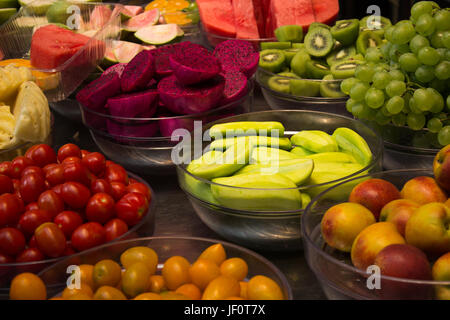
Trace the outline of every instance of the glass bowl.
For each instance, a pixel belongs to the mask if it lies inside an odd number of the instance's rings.
[[[238,100],[201,113],[179,116],[165,116],[149,118],[128,118],[114,117],[110,115],[94,111],[80,105],[84,125],[88,128],[94,141],[100,149],[107,157],[134,172],[146,174],[164,175],[175,174],[175,166],[172,160],[172,149],[178,142],[179,137],[170,138],[174,129],[179,129],[183,132],[188,132],[195,129],[195,122],[200,127],[207,123],[226,117],[251,111],[253,103],[253,91],[254,85],[253,81],[248,81],[248,93]]]
[[[304,211],[303,209],[292,211],[251,211],[231,209],[220,205],[207,193],[202,192],[202,188],[208,188],[214,183],[193,175],[186,170],[189,161],[180,160],[177,169],[179,185],[186,194],[196,213],[207,226],[225,239],[256,250],[267,251],[293,251],[302,249],[300,223],[300,218]],[[286,110],[282,111],[267,111],[250,113],[219,120],[204,127],[203,132],[207,130],[214,124],[238,121],[279,121],[285,126],[285,135],[294,134],[300,130],[306,130],[319,129],[330,133],[339,127],[345,127],[355,130],[366,140],[373,154],[372,162],[365,168],[346,177],[319,185],[301,186],[296,189],[301,191],[316,194],[339,182],[361,174],[365,171],[374,172],[381,170],[382,154],[382,140],[374,131],[359,121],[339,115],[312,111]],[[234,191],[239,192],[249,188],[238,188],[223,186]],[[191,145],[190,152],[196,154],[195,146]],[[204,142],[202,149],[198,148],[202,152],[209,142]],[[278,189],[274,191],[282,192],[288,189]],[[199,186],[193,190],[192,185]]]
[[[266,70],[259,67],[256,73],[256,80],[260,87],[264,97],[271,109],[278,110],[288,109],[301,110],[308,110],[326,112],[352,117],[354,116],[346,110],[346,102],[349,96],[332,98],[333,97],[307,96],[298,96],[288,93],[281,92],[271,89],[268,85],[268,79],[275,76],[287,80],[295,80],[295,78],[285,76],[281,76]],[[339,86],[343,79],[328,80],[312,79],[302,79],[316,84],[320,86],[325,84]]]
[[[56,258],[33,262],[0,264],[0,300],[8,299],[9,295],[9,286],[11,281],[17,274],[25,272],[38,273],[44,269],[61,260],[70,259],[80,254],[80,252],[69,256]],[[154,191],[146,181],[132,173],[128,172],[128,176],[146,185],[151,190],[151,202],[147,212],[140,222],[129,229],[126,233],[111,241],[110,243],[116,242],[121,240],[132,239],[152,235],[154,231],[156,204],[156,197]]]
[[[351,263],[349,254],[342,253],[326,245],[321,235],[320,223],[326,210],[336,204],[347,201],[352,187],[363,178],[376,178],[388,180],[399,188],[410,179],[419,176],[433,176],[432,170],[411,169],[409,170],[395,170],[381,172],[342,182],[325,191],[312,200],[302,217],[301,222],[305,256],[310,268],[315,274],[320,283],[325,294],[330,299],[406,299],[433,299],[434,290],[441,286],[450,286],[450,281],[444,282],[412,280],[384,276],[380,277],[381,288],[369,290],[367,284],[369,274],[354,267]],[[330,200],[326,195],[331,192],[341,194],[341,199]]]
[[[203,35],[204,41],[210,48],[214,48],[219,44],[227,40],[236,40],[234,39],[244,40],[250,42],[256,50],[260,51],[261,50],[260,43],[263,42],[273,42],[278,40],[275,37],[267,38],[252,39],[236,38],[227,37],[219,35],[209,32],[205,30],[204,26],[202,26],[201,29],[201,34]]]
[[[112,41],[120,38],[120,15],[118,10],[113,10],[113,14],[106,24],[99,30],[93,29],[88,22],[91,13],[96,6],[114,6],[119,9],[122,5],[107,4],[91,2],[87,2],[69,1],[80,8],[80,15],[82,22],[83,30],[91,33],[95,32],[88,43],[78,50],[76,54],[59,66],[53,69],[33,69],[33,71],[39,71],[48,74],[49,78],[41,87],[50,102],[62,100],[69,96],[82,82],[103,58],[106,49],[111,45]],[[33,9],[33,7],[27,6],[21,8],[17,14],[0,27],[0,55],[1,59],[29,58],[32,36],[36,27],[45,25],[49,23],[47,19],[45,10],[42,12]],[[95,41],[104,44],[103,46],[92,45]]]
[[[280,270],[269,261],[260,255],[245,248],[237,246],[233,244],[212,239],[189,237],[149,237],[118,242],[91,249],[64,259],[40,272],[39,275],[46,285],[49,297],[59,294],[66,286],[66,282],[68,275],[66,271],[70,265],[93,264],[103,259],[111,259],[120,263],[120,256],[126,249],[138,246],[143,246],[153,248],[157,254],[159,262],[156,270],[161,271],[164,261],[171,257],[176,255],[185,257],[192,264],[203,251],[211,245],[219,243],[223,245],[228,258],[237,257],[244,259],[248,265],[248,279],[255,275],[263,275],[269,277],[279,285],[284,295],[285,299],[292,300],[293,296],[290,286],[286,278]]]
[[[417,131],[413,130],[406,126],[397,126],[391,123],[386,125],[380,125],[373,121],[361,120],[371,127],[381,135],[384,141],[384,147],[383,166],[385,170],[406,169],[432,169],[435,156],[443,146],[440,145],[437,139],[437,134],[431,132],[426,128]]]

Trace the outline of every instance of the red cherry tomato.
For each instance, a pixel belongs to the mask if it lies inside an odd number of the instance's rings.
[[[31,173],[24,176],[20,179],[20,185],[19,190],[23,201],[28,204],[29,203],[34,202],[38,200],[40,194],[46,190],[45,179],[40,175],[35,173]]]
[[[4,194],[0,196],[0,228],[9,225],[16,225],[20,218],[20,216],[24,211],[24,205],[22,200],[15,194]]]
[[[90,221],[98,222],[99,223],[104,224],[115,216],[115,202],[113,198],[109,195],[105,193],[97,193],[90,198],[85,208],[86,218]]]
[[[78,251],[82,251],[102,244],[106,241],[106,232],[103,226],[96,222],[88,222],[78,227],[73,233],[71,239],[72,246]]]
[[[139,181],[133,178],[129,177],[129,181],[128,185],[135,183],[138,183]]]
[[[45,170],[44,168],[46,182],[47,180],[51,186],[53,186],[64,183],[65,182],[64,175],[64,169],[62,164],[56,164],[48,166]]]
[[[58,225],[58,227],[62,230],[68,240],[70,238],[74,230],[83,224],[83,219],[77,212],[71,211],[63,211],[58,214],[54,219],[54,223]]]
[[[82,162],[91,172],[95,174],[99,174],[103,172],[105,170],[106,166],[106,161],[105,157],[100,153],[98,152],[93,152],[83,157]]]
[[[112,191],[112,195],[115,201],[119,201],[127,192],[126,189],[126,185],[120,182],[112,182],[110,184]]]
[[[39,144],[29,149],[25,155],[27,158],[31,159],[33,163],[37,166],[42,168],[43,167],[51,163],[56,163],[57,159],[57,157],[56,153],[49,145],[43,144]]]
[[[22,171],[21,176],[22,177],[28,174],[33,173],[34,173],[43,177],[45,177],[45,174],[41,167],[35,166],[28,166]]]
[[[82,159],[90,153],[88,150],[83,150],[85,149],[81,150],[82,158]]]
[[[25,249],[26,240],[22,232],[15,228],[8,227],[0,229],[0,252],[7,255],[15,256]]]
[[[11,162],[9,161],[5,161],[0,163],[0,174],[3,174],[9,177],[11,177]]]
[[[2,264],[13,263],[14,261],[15,260],[11,257],[2,253],[0,253],[0,265]],[[0,274],[1,275],[2,275],[1,271]]]
[[[96,179],[92,181],[91,186],[91,191],[93,194],[98,193],[106,193],[112,196],[112,190],[111,186],[106,180],[102,179]]]
[[[18,225],[19,229],[27,235],[32,236],[37,228],[44,223],[52,221],[52,216],[46,210],[42,210],[38,209],[39,210],[34,210],[26,211],[20,218]]]
[[[111,241],[126,233],[128,231],[128,227],[126,223],[122,220],[117,218],[115,218],[106,223],[104,227],[106,232],[106,241]]]
[[[139,193],[128,193],[119,200],[116,204],[116,211],[117,217],[121,219],[126,222],[128,226],[132,226],[138,223],[147,212],[149,204],[147,198],[143,195]]]
[[[28,247],[31,248],[37,248],[36,238],[34,234],[33,235],[28,242]]]
[[[66,244],[66,248],[63,254],[63,256],[69,256],[76,253],[76,251],[72,248],[70,243],[68,241]]]
[[[6,193],[14,193],[14,186],[12,180],[7,176],[3,174],[0,174],[0,195]]]
[[[26,205],[25,209],[25,213],[27,211],[34,210],[38,210],[40,209],[39,206],[37,202],[31,202],[33,203],[28,203],[30,204]]]
[[[112,183],[113,182],[120,182],[126,185],[128,185],[128,175],[125,169],[121,166],[117,164],[110,164],[112,165],[106,167],[105,174],[105,178],[108,182]]]
[[[86,186],[90,187],[91,183],[92,175],[86,167],[80,162],[70,162],[68,163],[63,163],[63,170],[64,180],[67,182],[78,182],[83,184]]]
[[[151,194],[150,190],[145,184],[138,182],[130,184],[129,184],[126,189],[127,189],[127,193],[130,193],[134,192],[143,194],[150,202],[151,198]]]
[[[81,163],[81,158],[77,157],[68,157],[64,159],[61,163],[62,164],[77,163]]]
[[[56,192],[52,190],[48,190],[44,192],[39,196],[38,201],[39,208],[45,210],[49,212],[52,218],[56,216],[56,215],[64,210],[64,201],[61,196],[56,193]]]
[[[90,191],[87,187],[80,183],[76,182],[67,182],[62,185],[61,190],[61,195],[65,203],[69,205],[71,208],[78,209],[84,208],[88,201],[91,195]]]
[[[110,167],[108,166],[115,164],[114,162],[110,160],[106,160],[105,165],[106,167]]]
[[[62,256],[65,250],[66,246],[66,239],[62,231],[56,224],[51,222],[48,222],[41,225],[35,230],[35,234],[37,246],[46,256],[54,258]]]
[[[53,191],[61,197],[62,197],[62,188],[63,184],[59,184],[53,187],[52,188]]]
[[[65,158],[70,157],[76,157],[81,158],[82,155],[81,152],[80,148],[74,144],[70,143],[64,145],[58,150],[57,157],[58,161],[61,163]]]
[[[18,156],[11,162],[10,177],[16,179],[20,179],[21,177],[22,172],[26,167],[34,165],[33,164],[33,163],[30,159],[23,156]]]
[[[31,262],[44,260],[45,258],[44,254],[37,248],[27,248],[19,254],[16,258],[16,262]]]

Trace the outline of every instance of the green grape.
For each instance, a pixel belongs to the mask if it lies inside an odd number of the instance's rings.
[[[392,42],[392,35],[395,28],[396,27],[392,25],[388,27],[385,30],[384,36],[386,40],[389,40],[387,41]]]
[[[380,50],[384,58],[385,59],[389,59],[389,55],[390,49],[392,45],[390,42],[385,42],[387,43],[382,44],[380,48]]]
[[[409,114],[422,114],[423,112],[417,105],[417,104],[414,99],[415,98],[411,98],[410,100],[409,107],[410,111]]]
[[[444,48],[439,48],[435,50],[438,52],[438,53],[440,57],[440,62],[447,60],[450,60],[446,57],[447,55],[447,51],[450,51]]]
[[[447,109],[449,109],[450,111],[450,95],[448,95],[446,99],[446,103]]]
[[[392,43],[397,44],[407,44],[416,34],[413,23],[408,20],[404,20],[397,23],[393,31],[392,32]]]
[[[379,72],[389,71],[390,70],[390,66],[386,63],[385,62],[381,63],[377,63],[375,67],[374,66],[375,74]]]
[[[363,112],[364,110],[364,104],[360,102],[356,102],[352,107],[351,113],[356,117],[359,118]]]
[[[427,13],[431,13],[433,9],[433,4],[430,2],[432,1],[420,1],[416,3],[411,7],[411,17],[416,20],[422,15]]]
[[[442,41],[444,45],[447,49],[450,49],[450,31],[445,31],[443,36]]]
[[[394,80],[405,81],[405,77],[403,73],[399,70],[391,70],[389,73],[392,79]]]
[[[439,131],[438,135],[438,139],[439,143],[443,146],[450,144],[450,126],[448,125],[446,126],[445,126]]]
[[[448,80],[446,79],[450,78],[450,61],[442,61],[435,67],[435,71],[434,72],[437,79],[442,80]]]
[[[430,45],[430,44],[429,40],[425,37],[421,35],[415,35],[411,40],[409,45],[410,49],[413,53],[417,54],[420,48],[425,47]]]
[[[445,56],[445,60],[449,60],[450,62],[450,50],[448,49],[446,49]]]
[[[440,92],[444,92],[446,89],[447,84],[446,81],[437,79],[433,79],[429,84],[430,87]]]
[[[405,82],[398,80],[393,80],[386,86],[385,90],[389,97],[400,96],[406,91],[406,86]]]
[[[354,100],[350,98],[346,101],[346,108],[349,113],[351,113],[352,112],[352,108],[357,102]]]
[[[362,82],[358,82],[360,83],[357,83],[351,88],[349,96],[356,101],[363,101],[366,93],[369,88],[370,87],[366,84]]]
[[[419,66],[414,74],[417,80],[423,83],[427,83],[431,81],[435,78],[434,69],[434,67],[425,65],[420,65],[422,66]]]
[[[426,122],[426,119],[424,114],[417,114],[411,113],[407,115],[407,119],[406,119],[408,127],[409,127],[413,130],[421,130],[424,126]]]
[[[369,107],[366,105],[364,105],[364,107],[362,111],[359,116],[359,118],[363,119],[372,120],[376,115],[376,110]]]
[[[382,110],[378,110],[378,111],[375,116],[375,121],[380,125],[385,125],[389,123],[390,122],[390,118],[383,113]]]
[[[403,54],[411,51],[408,45],[406,44],[395,44],[391,46],[389,53],[389,57],[391,61],[398,62],[399,57]]]
[[[422,88],[415,90],[413,96],[415,104],[415,107],[424,112],[425,111],[429,111],[432,109],[434,102],[434,98],[432,94],[427,90]]]
[[[372,79],[373,83],[372,84],[375,88],[379,89],[383,89],[389,84],[392,79],[389,73],[385,71],[382,71],[375,73]]]
[[[415,30],[420,34],[424,36],[429,36],[433,34],[435,32],[436,28],[435,20],[433,18],[430,14],[422,14],[417,20],[415,26]]]
[[[450,30],[450,11],[447,9],[443,9],[441,10],[440,10],[434,14],[434,18],[437,31],[438,30]]]
[[[377,63],[377,62],[381,62],[383,59],[383,55],[381,51],[378,47],[369,47],[366,52],[366,53],[365,57],[366,61]]]
[[[434,113],[438,113],[442,111],[444,108],[444,104],[445,106],[444,100],[442,96],[438,91],[433,88],[426,88],[425,90],[427,91],[429,95],[432,102],[432,108],[429,110]]]
[[[367,105],[371,108],[376,109],[381,107],[384,103],[384,95],[383,91],[375,88],[369,88],[366,93],[365,96],[365,101]]]
[[[361,81],[357,79],[354,77],[350,77],[352,78],[347,78],[342,81],[340,87],[342,92],[348,95],[349,94],[351,89],[356,83],[360,82]]]
[[[436,49],[435,49],[431,47],[424,47],[419,50],[419,51],[417,55],[418,60],[423,64],[430,66],[433,66],[437,64],[440,60],[440,56]]]
[[[405,103],[403,98],[399,96],[394,96],[387,101],[385,106],[387,110],[390,114],[395,115],[399,113],[403,110]]]
[[[392,114],[387,110],[386,106],[384,106],[380,109],[383,115],[390,118],[394,115]]]
[[[399,60],[399,64],[401,68],[405,71],[410,72],[415,72],[420,65],[421,64],[414,53],[408,52],[410,53],[405,53],[400,56]]]
[[[371,82],[372,80],[372,78],[375,72],[374,69],[374,67],[366,63],[367,64],[362,64],[358,66],[357,67],[355,70],[355,77],[362,81],[367,82]]]
[[[432,47],[437,48],[445,48],[445,46],[443,40],[444,36],[444,32],[442,31],[437,31],[431,36],[430,40]]]
[[[439,118],[431,118],[427,123],[427,127],[430,131],[434,133],[438,133],[441,129],[444,126]]]
[[[392,117],[392,121],[395,125],[400,126],[404,126],[406,123],[406,115],[402,113],[398,113],[400,114],[396,114]]]

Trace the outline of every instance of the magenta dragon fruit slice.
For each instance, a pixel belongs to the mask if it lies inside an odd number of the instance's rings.
[[[221,102],[223,105],[232,103],[240,99],[246,95],[248,91],[248,80],[246,76],[240,71],[231,70],[223,74],[225,80],[225,84],[222,101]]]
[[[127,94],[123,94],[107,99],[107,106],[109,110],[111,115],[117,117],[129,118],[133,118],[148,111],[153,111],[147,116],[151,117],[155,113],[157,104],[156,101],[158,98],[158,92],[153,89],[144,91]]]
[[[103,72],[102,76],[105,76],[111,73],[117,73],[120,78],[122,74],[124,69],[127,64],[125,63],[118,63],[108,68]]]
[[[152,78],[155,72],[155,60],[151,52],[151,51],[144,50],[138,54],[126,65],[120,78],[121,82],[121,87],[123,92],[129,92],[141,89],[145,89]]]
[[[220,75],[209,81],[200,84],[189,86],[184,86],[179,82],[175,76],[166,77],[158,82],[158,90],[160,99],[166,108],[177,114],[193,114],[207,111],[217,106],[221,99],[225,84],[225,79]]]
[[[181,118],[169,112],[164,112],[159,115],[160,120],[159,121],[159,131],[163,137],[171,137],[173,132],[178,129],[184,129],[190,131],[194,130],[194,119],[190,118]]]
[[[114,136],[117,141],[127,143],[131,141],[125,138],[145,138],[154,137],[158,132],[159,128],[158,121],[151,120],[140,123],[126,124],[121,123],[111,120],[107,120],[107,129],[110,134]]]
[[[225,71],[236,70],[240,71],[246,75],[248,79],[253,76],[257,69],[259,61],[259,52],[256,51],[251,43],[247,41],[241,40],[227,40],[217,45],[213,53],[220,61],[222,65],[222,69]]]
[[[83,105],[84,107],[96,110],[103,108],[108,98],[117,95],[120,91],[120,76],[116,73],[111,73],[104,76],[98,78],[90,83],[85,87],[78,92],[76,96],[77,101]]]
[[[184,85],[196,84],[214,77],[220,73],[221,69],[221,65],[218,59],[204,48],[190,47],[183,51],[170,55],[169,61],[173,74],[177,77],[178,81]]]

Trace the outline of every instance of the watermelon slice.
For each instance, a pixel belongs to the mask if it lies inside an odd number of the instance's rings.
[[[208,32],[222,36],[227,37],[236,38],[236,30],[233,7],[231,0],[197,0],[196,2],[198,7],[202,22],[205,28]]]
[[[339,12],[339,1],[337,0],[312,0],[314,13],[315,13],[315,18],[317,22],[319,22],[327,24],[332,24],[336,19]]]
[[[234,18],[236,27],[236,38],[241,39],[259,39],[260,37],[258,28],[258,24],[255,16],[255,12],[252,1],[244,0],[233,0],[232,2],[234,14]]]
[[[266,36],[265,33],[265,29],[266,17],[265,13],[264,4],[268,1],[262,0],[253,0],[254,15],[256,20],[257,25],[260,37],[262,38]]]

